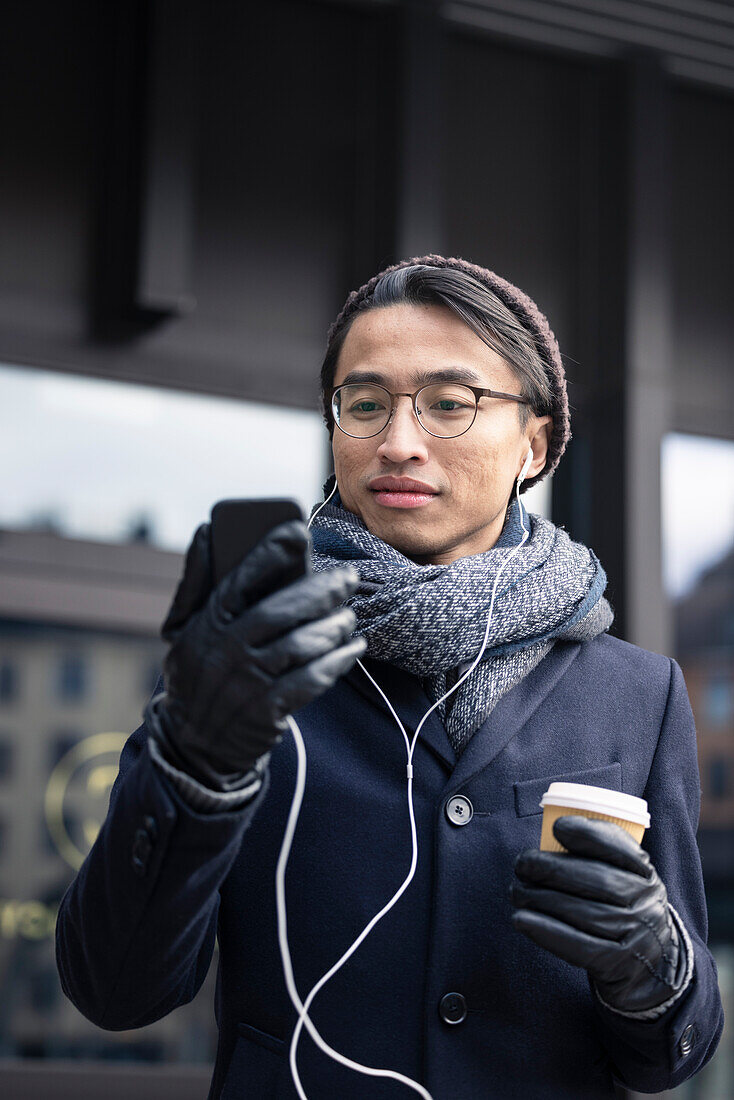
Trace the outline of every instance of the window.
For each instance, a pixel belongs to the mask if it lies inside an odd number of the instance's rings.
[[[50,749],[49,770],[52,770],[59,762],[77,743],[83,739],[84,735],[81,731],[60,730],[54,733],[50,740]]]
[[[720,598],[711,603],[708,609],[698,609],[709,620],[708,630],[716,629],[715,645],[719,639],[721,626],[725,625],[731,639],[732,622],[731,589],[726,586],[726,565],[734,544],[734,442],[674,432],[664,436],[661,455],[662,483],[663,569],[666,591],[676,603],[691,593],[716,570],[723,585]]]
[[[69,653],[63,653],[60,658],[56,667],[55,695],[59,700],[70,703],[82,701],[88,691],[88,665],[85,657],[81,654]]]
[[[665,582],[674,630],[672,653],[683,671],[696,724],[700,774],[701,800],[697,836],[706,887],[711,941],[731,942],[734,884],[731,856],[734,831],[734,595],[734,440],[673,432],[664,436],[662,448],[662,550]],[[717,1065],[729,1072],[731,1063],[718,1061]]]
[[[710,759],[708,766],[708,793],[710,798],[717,799],[724,799],[730,794],[729,774],[730,760],[723,756],[717,756]]]
[[[704,699],[705,717],[708,724],[713,727],[725,727],[732,721],[733,711],[733,690],[731,682],[723,676],[714,676],[705,687]]]
[[[9,733],[4,731],[0,733],[0,781],[9,778],[12,770],[13,750],[12,738]]]
[[[214,502],[227,497],[280,496],[296,498],[306,513],[318,499],[326,476],[326,430],[318,412],[173,391],[152,387],[0,365],[0,467],[17,472],[0,497],[0,525],[17,529],[50,529],[67,536],[111,542],[149,542],[165,550],[184,551],[198,525],[207,519]]]
[[[14,662],[8,657],[0,658],[0,703],[12,703],[18,698],[18,670]]]

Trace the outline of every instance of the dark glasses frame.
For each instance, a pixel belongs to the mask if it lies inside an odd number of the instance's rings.
[[[410,397],[414,414],[423,430],[435,438],[457,438],[466,433],[475,421],[480,398],[485,397],[502,400],[512,400],[518,403],[529,405],[529,401],[521,396],[485,388],[476,387],[467,383],[461,382],[452,383],[471,391],[475,397],[474,414],[468,426],[456,435],[448,436],[440,436],[428,430],[422,422],[415,405],[419,394],[426,389],[443,383],[437,382],[427,384],[412,393],[399,393],[390,391],[379,383],[349,383],[327,388],[324,395],[334,423],[349,438],[365,439],[374,437],[386,429],[392,421],[396,406],[396,398],[403,396]],[[355,436],[348,432],[339,424],[335,409],[335,396],[341,390],[349,386],[360,386],[371,385],[387,393],[391,400],[391,407],[387,421],[378,431],[366,436]]]

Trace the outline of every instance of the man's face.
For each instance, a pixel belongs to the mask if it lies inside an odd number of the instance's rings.
[[[376,436],[364,439],[347,436],[335,425],[332,444],[337,483],[344,508],[361,518],[368,530],[419,564],[446,563],[491,549],[501,533],[511,490],[530,447],[535,454],[525,478],[538,473],[544,466],[553,418],[531,416],[527,428],[521,433],[516,402],[480,398],[475,421],[465,434],[452,438],[437,438],[427,433],[418,423],[409,398],[400,397],[391,423]],[[356,317],[344,341],[335,372],[334,386],[352,381],[354,373],[370,372],[372,380],[393,392],[410,393],[429,382],[438,370],[458,367],[469,384],[519,395],[520,385],[508,364],[445,306],[400,304],[370,310]],[[426,485],[431,494],[414,507],[394,494],[380,496],[370,485],[374,479],[387,476],[408,477]]]

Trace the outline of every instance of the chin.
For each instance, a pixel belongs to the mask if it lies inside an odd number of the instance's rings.
[[[401,523],[399,519],[391,524],[381,523],[373,523],[364,518],[365,525],[371,533],[389,544],[405,556],[411,558],[419,557],[424,558],[440,552],[442,547],[436,543],[435,533],[405,530],[404,526],[405,520]]]

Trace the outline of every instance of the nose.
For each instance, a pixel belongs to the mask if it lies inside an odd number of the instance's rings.
[[[419,424],[413,410],[411,398],[406,396],[395,397],[395,404],[392,417],[382,434],[382,439],[377,450],[378,456],[392,463],[401,463],[412,459],[421,462],[428,461],[428,441],[430,437]]]

